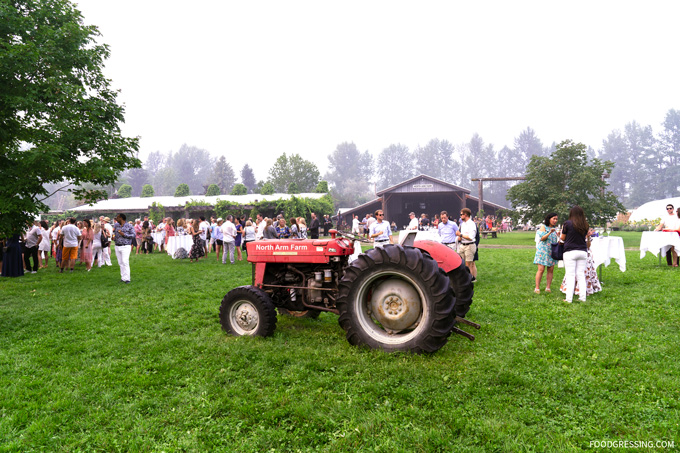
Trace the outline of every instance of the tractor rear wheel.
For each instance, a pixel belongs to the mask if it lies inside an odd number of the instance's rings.
[[[294,311],[283,308],[276,307],[280,314],[297,318],[304,318],[317,319],[320,314],[320,310],[312,310]]]
[[[432,258],[417,248],[388,245],[382,248],[373,249],[360,256],[347,268],[339,286],[339,294],[336,305],[340,313],[339,323],[347,333],[347,340],[354,345],[362,345],[391,352],[402,351],[419,353],[436,351],[445,345],[455,323],[454,296],[447,276]]]
[[[239,336],[259,336],[264,337],[272,335],[276,326],[276,311],[269,295],[255,286],[244,286],[233,289],[225,295],[220,308],[220,320],[223,330],[232,335]]]

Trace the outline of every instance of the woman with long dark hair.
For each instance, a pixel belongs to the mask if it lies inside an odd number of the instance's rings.
[[[565,275],[567,286],[566,297],[565,302],[571,303],[573,299],[576,281],[578,281],[579,288],[586,288],[586,280],[585,276],[587,256],[587,248],[586,237],[589,231],[589,226],[583,210],[580,206],[575,206],[570,209],[569,218],[564,224],[562,230],[561,238],[564,243],[564,253]],[[586,302],[586,291],[579,291],[579,301]]]
[[[539,225],[536,231],[536,251],[533,263],[538,266],[537,272],[535,278],[535,287],[534,291],[536,294],[540,293],[540,284],[544,273],[547,268],[546,279],[546,292],[550,293],[553,276],[554,266],[558,262],[551,257],[551,245],[557,243],[558,239],[556,229],[558,218],[557,213],[548,213],[545,218],[544,223]]]
[[[89,219],[85,219],[83,222],[82,239],[81,245],[82,249],[81,258],[81,262],[86,264],[87,272],[91,269],[93,262],[92,246],[94,237],[94,233]]]

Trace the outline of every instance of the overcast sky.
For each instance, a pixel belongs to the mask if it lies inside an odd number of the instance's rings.
[[[569,138],[597,149],[611,131],[635,120],[658,131],[668,109],[680,109],[678,38],[679,1],[437,1],[234,1],[76,0],[87,24],[97,25],[112,53],[105,70],[126,106],[125,135],[141,137],[141,158],[153,151],[176,151],[184,143],[206,149],[213,155],[225,155],[238,174],[246,162],[255,170],[256,179],[266,179],[269,167],[282,152],[296,153],[316,163],[323,175],[327,168],[327,155],[346,140],[376,155],[391,143],[402,143],[412,150],[436,137],[456,144],[467,142],[475,132],[498,149],[512,143],[521,131],[531,126],[545,145]]]

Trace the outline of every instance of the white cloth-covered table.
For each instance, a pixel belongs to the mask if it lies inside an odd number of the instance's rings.
[[[613,258],[617,263],[621,272],[626,272],[626,259],[623,238],[615,236],[603,236],[591,238],[591,244],[590,249],[592,253],[594,262],[594,267],[596,268],[603,263],[605,267],[609,265]]]
[[[430,240],[438,242],[442,242],[441,241],[437,228],[423,231],[419,230],[418,229],[415,240],[417,241],[422,240]],[[397,243],[401,243],[404,237],[408,232],[414,230],[401,230],[399,233],[399,239]]]
[[[670,248],[674,246],[676,250],[680,250],[680,234],[673,232],[651,231],[647,231],[642,233],[640,245],[640,258],[643,259],[647,251],[657,255],[661,254],[661,256],[665,255]]]
[[[174,254],[177,249],[183,248],[189,253],[193,244],[192,236],[188,235],[182,235],[180,236],[173,236],[169,237],[166,249],[168,254],[174,259]]]
[[[154,243],[160,245],[164,243],[165,232],[155,232],[151,233],[152,236],[153,237]]]

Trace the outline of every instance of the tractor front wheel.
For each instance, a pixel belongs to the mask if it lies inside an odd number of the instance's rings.
[[[432,258],[417,248],[388,245],[382,248],[373,249],[360,256],[347,268],[339,286],[339,295],[336,305],[340,313],[339,323],[347,333],[347,340],[354,345],[362,345],[391,352],[402,351],[419,353],[436,351],[445,345],[455,323],[454,296],[447,276]]]
[[[232,335],[239,336],[259,336],[264,337],[272,335],[276,326],[276,310],[268,294],[253,286],[244,286],[233,289],[225,295],[220,308],[220,320],[223,330]]]

